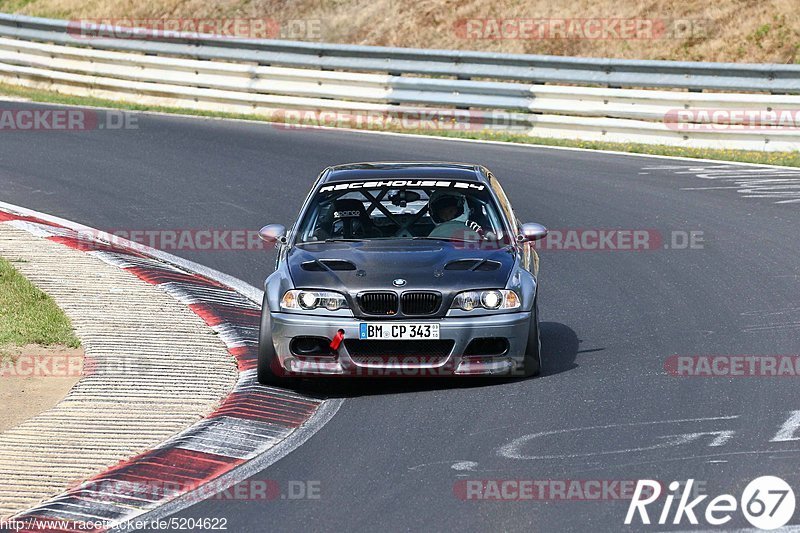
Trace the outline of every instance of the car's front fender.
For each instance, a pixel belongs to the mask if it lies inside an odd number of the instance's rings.
[[[533,308],[537,290],[537,281],[536,277],[518,263],[515,267],[510,277],[506,288],[516,291],[521,296],[522,311],[530,312]]]
[[[266,278],[264,286],[270,312],[276,313],[280,311],[280,300],[285,292],[294,288],[292,280],[287,269],[280,265],[278,269]]]

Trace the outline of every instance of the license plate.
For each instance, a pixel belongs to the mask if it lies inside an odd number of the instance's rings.
[[[398,323],[360,323],[360,331],[359,338],[363,340],[371,339],[412,340],[421,339],[439,339],[439,330],[440,326],[438,323],[428,324]]]

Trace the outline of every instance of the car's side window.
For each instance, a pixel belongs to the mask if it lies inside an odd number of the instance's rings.
[[[489,182],[491,187],[497,196],[501,206],[511,225],[514,236],[518,235],[520,228],[520,222],[516,217],[507,196],[496,178],[491,174],[489,174]],[[538,271],[538,258],[534,249],[531,243],[526,243],[521,246],[523,256],[522,260],[524,268],[536,275]]]
[[[495,193],[498,199],[507,219],[511,225],[512,229],[515,234],[518,232],[518,224],[517,219],[513,212],[511,205],[504,191],[500,185],[498,180],[490,173],[489,175],[489,182],[492,189]]]

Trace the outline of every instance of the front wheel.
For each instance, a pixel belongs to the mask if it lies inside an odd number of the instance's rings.
[[[536,298],[533,307],[527,345],[523,365],[523,377],[531,377],[539,375],[541,371],[541,346],[540,331],[538,315],[538,298]]]
[[[283,370],[280,366],[274,346],[272,338],[271,321],[270,313],[266,293],[262,304],[261,319],[259,333],[257,376],[258,382],[264,385],[275,385],[286,382]]]

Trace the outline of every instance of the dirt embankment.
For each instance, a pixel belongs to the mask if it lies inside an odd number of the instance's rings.
[[[2,408],[0,419],[0,432],[7,430],[32,417],[48,409],[64,398],[80,378],[84,370],[84,348],[72,348],[61,346],[44,347],[37,345],[28,345],[23,347],[7,348],[4,355],[0,358],[0,404]]]
[[[145,2],[126,0],[0,0],[0,10],[38,16],[71,19],[137,19],[141,22],[159,18],[168,29],[175,24],[198,25],[225,33],[341,43],[621,58],[790,63],[800,62],[800,11],[796,0],[718,0],[712,3],[693,0],[567,0],[556,2],[549,0],[495,0],[426,0],[416,1],[384,0],[255,0],[240,2],[208,2],[204,0],[156,0]],[[254,19],[267,19],[267,24],[258,24]]]

